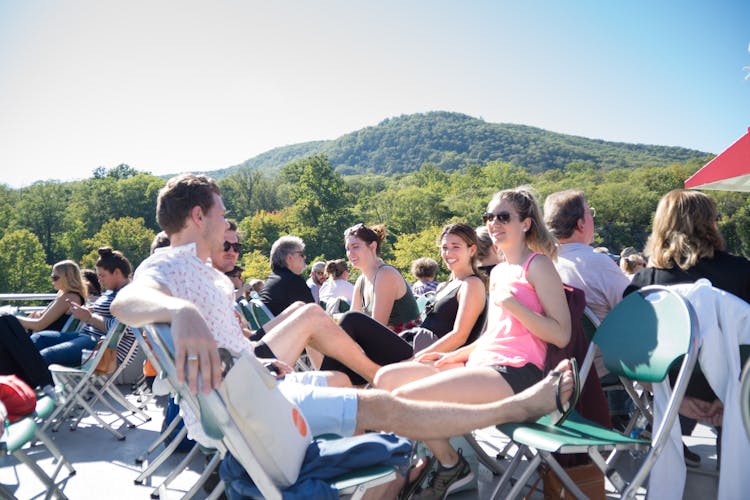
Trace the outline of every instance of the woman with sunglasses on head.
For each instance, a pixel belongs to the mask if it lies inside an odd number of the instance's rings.
[[[419,325],[419,310],[410,286],[400,272],[395,268],[385,263],[380,256],[381,245],[386,235],[385,225],[369,227],[360,222],[345,231],[345,242],[346,254],[353,266],[362,272],[355,284],[352,302],[352,310],[369,316],[397,333],[408,328]]]
[[[53,266],[50,278],[58,296],[42,311],[30,314],[27,318],[19,315],[18,319],[22,326],[31,332],[43,330],[51,330],[60,331],[70,317],[69,310],[69,301],[79,305],[84,304],[87,296],[87,287],[83,281],[81,271],[77,263],[70,260],[65,260],[57,263]]]
[[[438,356],[423,357],[420,362],[399,363],[382,368],[375,377],[375,387],[393,391],[397,396],[411,399],[468,403],[485,403],[498,401],[519,393],[542,379],[548,343],[564,348],[570,340],[571,320],[561,280],[552,262],[556,254],[556,243],[545,227],[536,198],[527,187],[496,192],[483,216],[494,243],[504,253],[506,260],[493,268],[490,278],[489,306],[487,327],[477,341],[463,348]],[[413,498],[440,498],[471,480],[473,476],[466,460],[446,440],[424,441],[440,464],[430,484]]]
[[[123,254],[108,247],[98,249],[99,257],[95,265],[100,284],[105,291],[91,306],[84,306],[72,301],[68,302],[73,316],[82,321],[84,326],[77,331],[67,332],[51,331],[47,330],[35,333],[31,336],[31,340],[37,348],[48,365],[54,363],[69,366],[79,366],[81,362],[81,354],[84,349],[93,350],[100,339],[105,335],[113,319],[109,309],[112,301],[120,290],[129,283],[132,266],[128,260]]]

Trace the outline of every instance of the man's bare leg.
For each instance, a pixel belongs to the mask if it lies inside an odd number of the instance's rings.
[[[569,401],[573,391],[573,377],[569,360],[564,360],[555,369],[563,374],[559,378],[549,375],[541,381],[523,392],[499,401],[480,404],[468,404],[420,401],[398,398],[385,391],[371,389],[358,392],[357,431],[378,430],[395,433],[408,438],[421,440],[442,439],[463,434],[473,430],[504,423],[515,422],[534,421],[556,409],[557,384],[560,383],[562,402]]]
[[[368,381],[372,381],[380,366],[368,358],[358,344],[342,329],[335,322],[321,307],[315,304],[306,304],[295,309],[265,334],[263,340],[278,358],[290,365],[294,364],[301,354],[306,345],[310,345],[314,349],[345,364]]]

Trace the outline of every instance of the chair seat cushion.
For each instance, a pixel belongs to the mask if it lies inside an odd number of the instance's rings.
[[[499,425],[498,429],[507,435],[515,442],[543,451],[552,452],[585,453],[589,447],[594,446],[609,449],[622,445],[626,447],[632,447],[638,445],[649,446],[650,442],[646,440],[628,437],[587,420],[580,416],[577,412],[573,412],[565,422],[557,426],[552,426],[548,417],[544,417],[535,423],[530,424],[516,423]]]

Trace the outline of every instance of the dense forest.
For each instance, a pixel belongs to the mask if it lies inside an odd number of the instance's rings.
[[[296,234],[306,240],[308,261],[344,257],[343,230],[357,222],[387,224],[389,234],[383,257],[407,273],[412,258],[427,255],[440,260],[435,238],[446,221],[464,221],[477,227],[490,196],[497,190],[528,184],[538,191],[540,202],[551,192],[571,188],[583,189],[597,213],[595,244],[606,246],[615,253],[625,246],[643,247],[658,199],[669,190],[683,186],[683,182],[709,159],[700,153],[684,160],[667,162],[657,148],[647,154],[639,146],[632,149],[643,154],[642,165],[632,166],[616,154],[605,164],[575,160],[563,166],[540,169],[498,160],[470,163],[455,169],[425,161],[407,173],[376,174],[360,171],[355,175],[344,175],[325,154],[314,154],[290,161],[277,171],[241,168],[218,179],[230,219],[237,221],[244,236],[242,258],[246,278],[267,276],[270,244],[282,234]],[[89,179],[76,182],[39,182],[18,191],[0,184],[0,292],[31,292],[50,291],[49,273],[51,263],[70,258],[88,267],[93,265],[97,248],[106,245],[122,250],[136,265],[147,256],[149,244],[158,229],[155,220],[155,199],[165,179],[123,165],[110,169],[98,168]],[[750,202],[744,193],[708,192],[718,203],[722,217],[720,223],[729,251],[750,257]]]

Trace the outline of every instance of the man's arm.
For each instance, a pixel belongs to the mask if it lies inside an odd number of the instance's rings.
[[[203,378],[202,391],[207,394],[213,388],[218,388],[221,382],[221,364],[216,343],[200,311],[190,302],[171,295],[165,287],[150,279],[143,279],[135,281],[121,290],[111,304],[110,311],[122,322],[131,326],[140,327],[149,323],[170,323],[175,347],[175,363],[178,380],[185,382],[187,370],[187,380],[191,392],[196,393],[198,389],[198,380]]]

